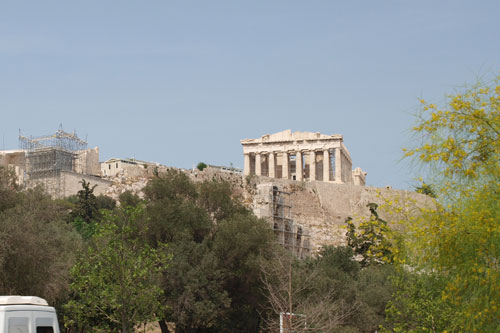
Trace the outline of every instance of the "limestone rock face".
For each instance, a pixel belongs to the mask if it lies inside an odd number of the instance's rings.
[[[341,184],[328,183],[319,181],[313,182],[300,182],[291,180],[275,179],[264,177],[252,177],[250,184],[246,187],[248,197],[252,199],[250,206],[258,217],[270,218],[271,196],[273,186],[277,186],[282,191],[290,193],[291,215],[295,223],[304,227],[310,238],[311,249],[314,254],[322,245],[346,245],[346,227],[345,221],[349,216],[357,221],[370,216],[370,212],[367,206],[369,203],[384,204],[386,199],[392,200],[396,199],[409,205],[405,209],[432,205],[432,200],[427,196],[415,192],[385,188],[379,188]],[[391,223],[394,218],[382,210],[377,211],[381,217]]]
[[[397,190],[389,188],[378,188],[345,184],[337,184],[318,181],[304,182],[291,180],[252,176],[243,176],[239,173],[225,172],[207,169],[202,171],[177,169],[184,172],[195,182],[210,180],[224,180],[229,182],[233,190],[234,196],[238,198],[259,217],[272,221],[272,195],[273,187],[288,193],[291,207],[291,217],[297,225],[301,225],[309,236],[311,249],[314,254],[322,245],[344,245],[346,241],[345,236],[346,231],[345,221],[348,217],[359,218],[367,218],[370,214],[368,203],[375,203],[382,205],[385,198],[398,198],[411,201],[419,206],[433,204],[428,196],[409,191]],[[124,174],[113,178],[113,185],[109,187],[106,194],[116,199],[122,193],[127,190],[140,196],[144,195],[142,191],[151,177],[128,177]],[[381,209],[378,214],[390,223],[392,218]]]

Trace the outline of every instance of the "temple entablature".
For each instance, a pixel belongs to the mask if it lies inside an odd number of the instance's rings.
[[[241,140],[244,154],[244,175],[253,175],[296,180],[300,181],[305,180],[323,181],[348,184],[364,185],[366,174],[358,168],[354,176],[352,169],[352,161],[349,152],[343,143],[343,136],[338,134],[327,135],[316,132],[293,132],[288,130],[272,134],[267,134],[255,139],[247,139]]]

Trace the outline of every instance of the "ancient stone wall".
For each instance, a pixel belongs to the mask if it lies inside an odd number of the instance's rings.
[[[20,186],[24,184],[25,173],[26,157],[25,151],[19,150],[11,150],[9,151],[0,151],[0,166],[10,169],[14,171],[17,178],[17,182]]]
[[[89,182],[91,187],[97,185],[94,191],[94,195],[106,194],[107,189],[111,186],[112,182],[108,180],[103,179],[99,177],[90,175],[84,175],[72,172],[63,172],[62,176],[64,177],[65,186],[62,195],[64,197],[75,195],[78,191],[82,189],[81,181],[85,178],[85,181]]]
[[[161,173],[172,168],[156,163],[146,162],[133,159],[117,159],[113,158],[101,163],[100,164],[100,174],[104,177],[110,178],[119,177],[135,178],[146,177],[150,177],[157,173]]]
[[[32,188],[40,185],[52,198],[62,198],[77,194],[82,188],[82,184],[81,183],[82,179],[90,183],[90,186],[98,185],[94,190],[94,194],[98,195],[102,194],[106,194],[107,189],[112,185],[111,181],[103,179],[97,176],[87,175],[70,171],[61,171],[54,173],[49,173],[45,176],[41,175],[37,178],[26,180],[26,188]]]
[[[94,176],[100,175],[99,151],[98,146],[87,150],[79,151],[76,156],[75,167],[75,172],[85,174],[92,175],[96,175]]]
[[[404,201],[413,203],[419,206],[431,204],[431,199],[427,196],[413,192],[386,188],[379,188],[321,182],[302,182],[280,179],[272,179],[264,177],[253,177],[247,187],[248,199],[252,200],[250,205],[256,215],[264,218],[269,215],[269,192],[273,186],[278,186],[281,190],[291,192],[292,215],[295,222],[305,227],[310,237],[313,252],[318,250],[322,245],[345,245],[346,241],[345,235],[346,231],[345,220],[349,217],[354,218],[356,223],[363,218],[367,218],[371,215],[367,204],[374,203],[382,205],[385,198],[398,198]],[[379,216],[391,223],[392,216],[379,209]]]
[[[283,191],[290,192],[290,200],[292,207],[292,217],[295,223],[304,227],[310,238],[310,244],[313,252],[317,251],[322,245],[345,245],[346,237],[345,221],[347,217],[354,217],[356,223],[361,218],[368,218],[370,214],[367,204],[371,203],[384,204],[384,198],[400,198],[414,202],[418,205],[427,205],[431,203],[430,197],[410,191],[397,190],[386,188],[379,188],[330,183],[319,181],[307,182],[252,176],[243,176],[239,173],[223,172],[214,169],[196,170],[186,170],[176,169],[187,174],[193,181],[198,182],[209,180],[225,180],[231,184],[234,195],[238,198],[258,216],[269,220],[271,216],[271,192],[274,185]],[[150,178],[146,177],[135,178],[122,176],[113,178],[113,184],[107,190],[106,194],[116,198],[127,189],[143,197],[142,189]],[[383,210],[379,210],[380,216],[391,223],[391,216],[387,215]]]

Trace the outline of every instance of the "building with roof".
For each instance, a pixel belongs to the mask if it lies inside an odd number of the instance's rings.
[[[296,180],[301,181],[320,181],[344,184],[365,185],[367,173],[358,168],[352,171],[352,160],[349,152],[343,142],[343,136],[339,134],[327,135],[316,132],[294,132],[288,130],[272,134],[267,134],[255,139],[247,139],[241,140],[244,154],[244,176],[253,175]]]

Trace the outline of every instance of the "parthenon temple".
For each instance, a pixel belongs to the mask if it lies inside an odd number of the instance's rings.
[[[343,136],[338,134],[330,135],[325,135],[318,132],[292,132],[290,129],[270,135],[268,134],[256,139],[247,139],[241,140],[244,153],[244,175],[253,175],[296,180],[301,181],[322,181],[343,184],[365,185],[366,173],[359,168],[352,170],[352,161],[349,152],[343,143]]]

